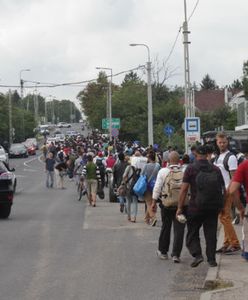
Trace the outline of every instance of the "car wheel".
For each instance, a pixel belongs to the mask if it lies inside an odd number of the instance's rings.
[[[1,206],[0,207],[0,219],[7,219],[9,217],[11,210],[11,205],[3,205]]]

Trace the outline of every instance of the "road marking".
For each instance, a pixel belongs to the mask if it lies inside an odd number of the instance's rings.
[[[37,170],[33,169],[25,169],[24,167],[24,171],[33,172],[37,172]]]
[[[33,158],[24,162],[24,166],[29,167],[31,166],[27,165],[38,158],[36,157],[34,158]]]

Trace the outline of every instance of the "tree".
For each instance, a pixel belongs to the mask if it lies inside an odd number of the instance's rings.
[[[236,81],[235,79],[231,85],[231,88],[234,89],[243,89],[243,85],[241,81],[238,79],[236,79]]]
[[[200,84],[201,89],[204,90],[211,90],[218,89],[218,85],[217,87],[215,80],[211,79],[212,78],[208,75],[210,74],[206,74],[203,78]]]

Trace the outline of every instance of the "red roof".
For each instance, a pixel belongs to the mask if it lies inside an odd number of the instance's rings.
[[[225,90],[203,90],[199,91],[195,91],[195,106],[198,111],[203,112],[209,112],[225,106]]]

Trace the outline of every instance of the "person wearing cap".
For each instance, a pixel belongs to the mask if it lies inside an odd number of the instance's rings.
[[[207,159],[207,151],[206,147],[201,145],[196,148],[196,158],[195,162],[187,167],[184,174],[183,181],[179,197],[179,202],[176,214],[177,216],[186,212],[183,210],[190,186],[190,197],[186,214],[187,216],[187,224],[188,230],[186,238],[186,245],[190,253],[195,258],[191,264],[191,267],[197,267],[203,260],[203,258],[199,234],[200,228],[203,227],[206,244],[206,254],[208,262],[211,267],[216,267],[217,265],[215,255],[216,257],[217,232],[218,216],[220,209],[217,205],[208,209],[201,209],[196,200],[198,188],[197,187],[196,180],[197,176],[203,168],[210,170],[207,172],[216,172],[218,181],[221,186],[221,190],[224,191],[225,187],[223,178],[219,168],[211,164]]]

